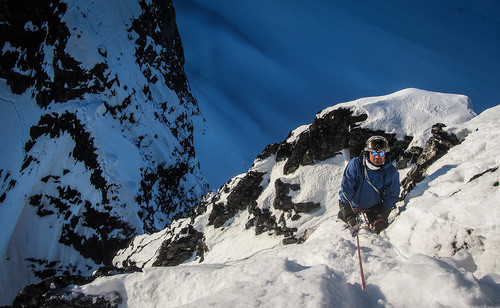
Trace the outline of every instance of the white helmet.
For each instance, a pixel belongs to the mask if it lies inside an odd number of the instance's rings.
[[[388,151],[390,151],[389,145],[387,139],[381,136],[371,136],[367,141],[365,145],[364,151],[390,152]]]

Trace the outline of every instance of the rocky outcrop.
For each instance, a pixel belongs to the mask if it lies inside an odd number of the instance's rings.
[[[11,91],[16,94],[21,94],[30,89],[35,100],[38,105],[45,108],[54,103],[63,103],[75,99],[81,99],[85,93],[98,93],[110,88],[115,81],[110,75],[105,73],[107,66],[105,62],[97,63],[91,68],[85,68],[71,55],[65,52],[70,35],[69,27],[60,19],[67,11],[67,4],[57,0],[32,2],[33,1],[4,1],[2,5],[2,22],[0,26],[1,44],[5,51],[0,56],[0,61],[2,65],[0,69],[0,78],[6,79]],[[46,58],[52,58],[52,63],[46,63]],[[47,64],[52,69],[46,68]]]
[[[360,127],[359,123],[364,121],[368,118],[366,114],[354,115],[352,110],[345,108],[338,108],[321,117],[316,118],[306,131],[301,133],[294,142],[290,143],[283,142],[283,143],[267,147],[260,157],[265,157],[275,153],[277,161],[286,160],[284,168],[284,174],[289,174],[294,172],[301,166],[311,164],[316,161],[322,161],[339,154],[342,149],[349,149],[351,158],[358,156],[362,151],[365,145],[366,140],[371,136],[378,135],[384,136],[389,142],[391,148],[390,157],[394,160],[405,151],[413,138],[410,136],[405,137],[404,140],[397,140],[394,134],[390,134],[380,130],[374,131]]]
[[[13,302],[13,307],[104,307],[102,308],[118,307],[123,301],[120,295],[116,293],[113,298],[107,298],[100,296],[89,296],[64,289],[71,284],[78,285],[82,285],[93,281],[89,277],[77,276],[66,277],[64,276],[49,278],[40,283],[27,286],[16,297]]]
[[[298,213],[303,212],[308,212],[315,209],[319,208],[321,206],[317,203],[309,202],[294,203],[289,195],[290,190],[295,191],[300,190],[300,184],[291,184],[283,182],[281,179],[277,179],[275,182],[276,197],[273,203],[274,208],[280,210],[287,212],[291,212],[293,210]]]
[[[257,204],[256,200],[262,191],[261,183],[264,174],[259,172],[248,172],[236,185],[230,192],[226,202],[216,202],[212,204],[212,210],[209,215],[208,220],[208,225],[212,225],[216,228],[223,226],[226,221],[234,216],[239,211],[247,209],[249,206],[254,208]]]
[[[150,84],[155,84],[161,79],[156,73],[160,73],[169,88],[175,91],[181,102],[187,105],[196,104],[196,100],[192,95],[189,90],[187,78],[184,71],[184,65],[185,61],[182,43],[175,20],[175,11],[171,1],[152,0],[147,3],[144,1],[139,1],[142,11],[140,16],[132,22],[132,26],[130,30],[138,34],[136,41],[136,61],[139,64],[144,75],[148,80]],[[150,44],[149,40],[153,40],[157,46],[161,46],[162,51],[159,51],[154,45]],[[199,113],[199,110],[193,108],[193,112]]]
[[[176,233],[171,234],[174,235],[162,243],[157,257],[152,266],[175,266],[194,256],[198,256],[202,262],[206,247],[204,243],[203,233],[200,232],[194,229],[193,225],[188,225]]]
[[[111,293],[106,296],[101,296],[85,295],[69,288],[70,286],[87,284],[102,276],[107,276],[142,271],[137,268],[117,268],[109,267],[103,267],[98,270],[91,276],[72,275],[60,276],[53,276],[44,280],[40,283],[29,285],[22,289],[13,301],[13,307],[88,307],[105,308],[118,307],[124,301],[118,293]]]
[[[409,150],[402,153],[399,157],[396,165],[397,169],[402,169],[407,168],[409,164],[416,164],[418,159],[420,156],[423,150],[422,148],[417,146],[412,146]]]
[[[425,178],[425,172],[433,163],[443,156],[454,146],[460,144],[460,141],[454,134],[445,132],[443,129],[446,125],[440,123],[433,125],[431,132],[432,135],[427,142],[425,147],[417,159],[416,164],[407,174],[405,178],[401,181],[402,191],[400,195],[400,200],[404,200],[414,187]]]

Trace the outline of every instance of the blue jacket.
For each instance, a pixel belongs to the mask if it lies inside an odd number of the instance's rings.
[[[341,202],[345,204],[350,204],[354,207],[362,209],[368,209],[380,203],[384,206],[389,208],[393,208],[399,196],[400,191],[399,174],[395,166],[391,164],[390,160],[387,158],[383,166],[378,170],[372,170],[366,166],[365,157],[356,157],[350,161],[345,169],[341,185],[341,189],[339,193]],[[368,176],[369,182],[365,177]]]

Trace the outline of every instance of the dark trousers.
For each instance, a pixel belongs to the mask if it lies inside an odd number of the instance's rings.
[[[358,208],[353,208],[354,214],[358,216],[361,211],[365,214],[367,221],[369,224],[375,221],[377,217],[377,216],[382,208],[382,204],[378,204],[373,207],[368,209],[364,209],[360,211]],[[341,210],[345,207],[350,207],[350,204],[346,204],[342,203],[339,199],[339,207],[338,218],[347,223],[347,222],[344,216],[345,210]]]

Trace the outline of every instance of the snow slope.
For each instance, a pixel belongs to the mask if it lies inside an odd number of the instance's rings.
[[[467,0],[417,1],[344,1],[300,0],[278,1],[175,0],[174,4],[186,58],[186,71],[194,94],[207,121],[206,134],[197,140],[201,165],[212,188],[217,188],[229,178],[247,170],[253,158],[268,144],[284,138],[291,129],[310,122],[312,114],[329,106],[361,97],[387,94],[411,87],[433,91],[466,94],[474,103],[474,111],[479,112],[500,103],[500,95],[496,89],[500,88],[500,59],[497,55],[500,45],[500,2],[495,0],[471,1]]]
[[[297,225],[307,236],[307,241],[298,245],[282,245],[281,236],[265,234],[255,235],[254,230],[245,228],[248,212],[243,210],[219,230],[206,225],[206,214],[197,217],[193,224],[199,230],[204,230],[208,251],[202,264],[195,258],[179,266],[171,268],[153,268],[148,262],[155,254],[167,230],[139,239],[142,251],[135,256],[139,266],[144,267],[144,272],[99,278],[89,285],[74,287],[74,291],[113,297],[117,292],[123,299],[122,307],[160,306],[181,307],[215,306],[220,307],[326,307],[347,306],[361,307],[496,306],[500,305],[500,276],[498,224],[499,220],[500,180],[498,151],[500,142],[499,125],[500,107],[491,108],[473,119],[464,96],[448,96],[450,100],[449,111],[434,115],[444,121],[455,118],[447,129],[466,139],[428,169],[426,179],[415,188],[390,216],[391,226],[379,236],[362,229],[359,237],[363,267],[367,285],[366,292],[362,291],[356,240],[337,218],[337,194],[345,161],[343,155],[302,167],[285,178],[291,182],[301,182],[301,192],[293,197],[294,202],[314,200],[322,203],[320,208],[298,220]],[[273,162],[272,158],[255,161],[251,170],[270,170],[263,183],[264,190],[258,200],[259,206],[270,206],[273,190],[266,183],[276,177],[282,177],[283,162]],[[442,95],[405,89],[406,96],[396,93],[388,97],[365,99],[347,104],[361,109],[394,99],[387,107],[398,103],[396,97],[421,96],[415,102],[423,103],[427,96],[436,102],[432,107],[447,106],[437,99]],[[427,115],[419,116],[417,103],[413,111],[405,114],[398,123],[413,124],[404,126],[422,131]],[[190,222],[184,219],[173,224],[172,230]],[[370,125],[377,126],[384,122],[379,118]],[[407,170],[400,170],[402,177]]]
[[[195,153],[192,132],[203,120],[195,99],[191,94],[182,68],[183,56],[171,2],[147,3],[143,1],[54,1],[37,2],[33,7],[29,1],[13,1],[2,3],[0,50],[1,65],[0,92],[0,263],[0,305],[8,304],[21,288],[50,276],[66,274],[88,274],[107,261],[135,235],[161,230],[175,218],[186,215],[207,190]]]

